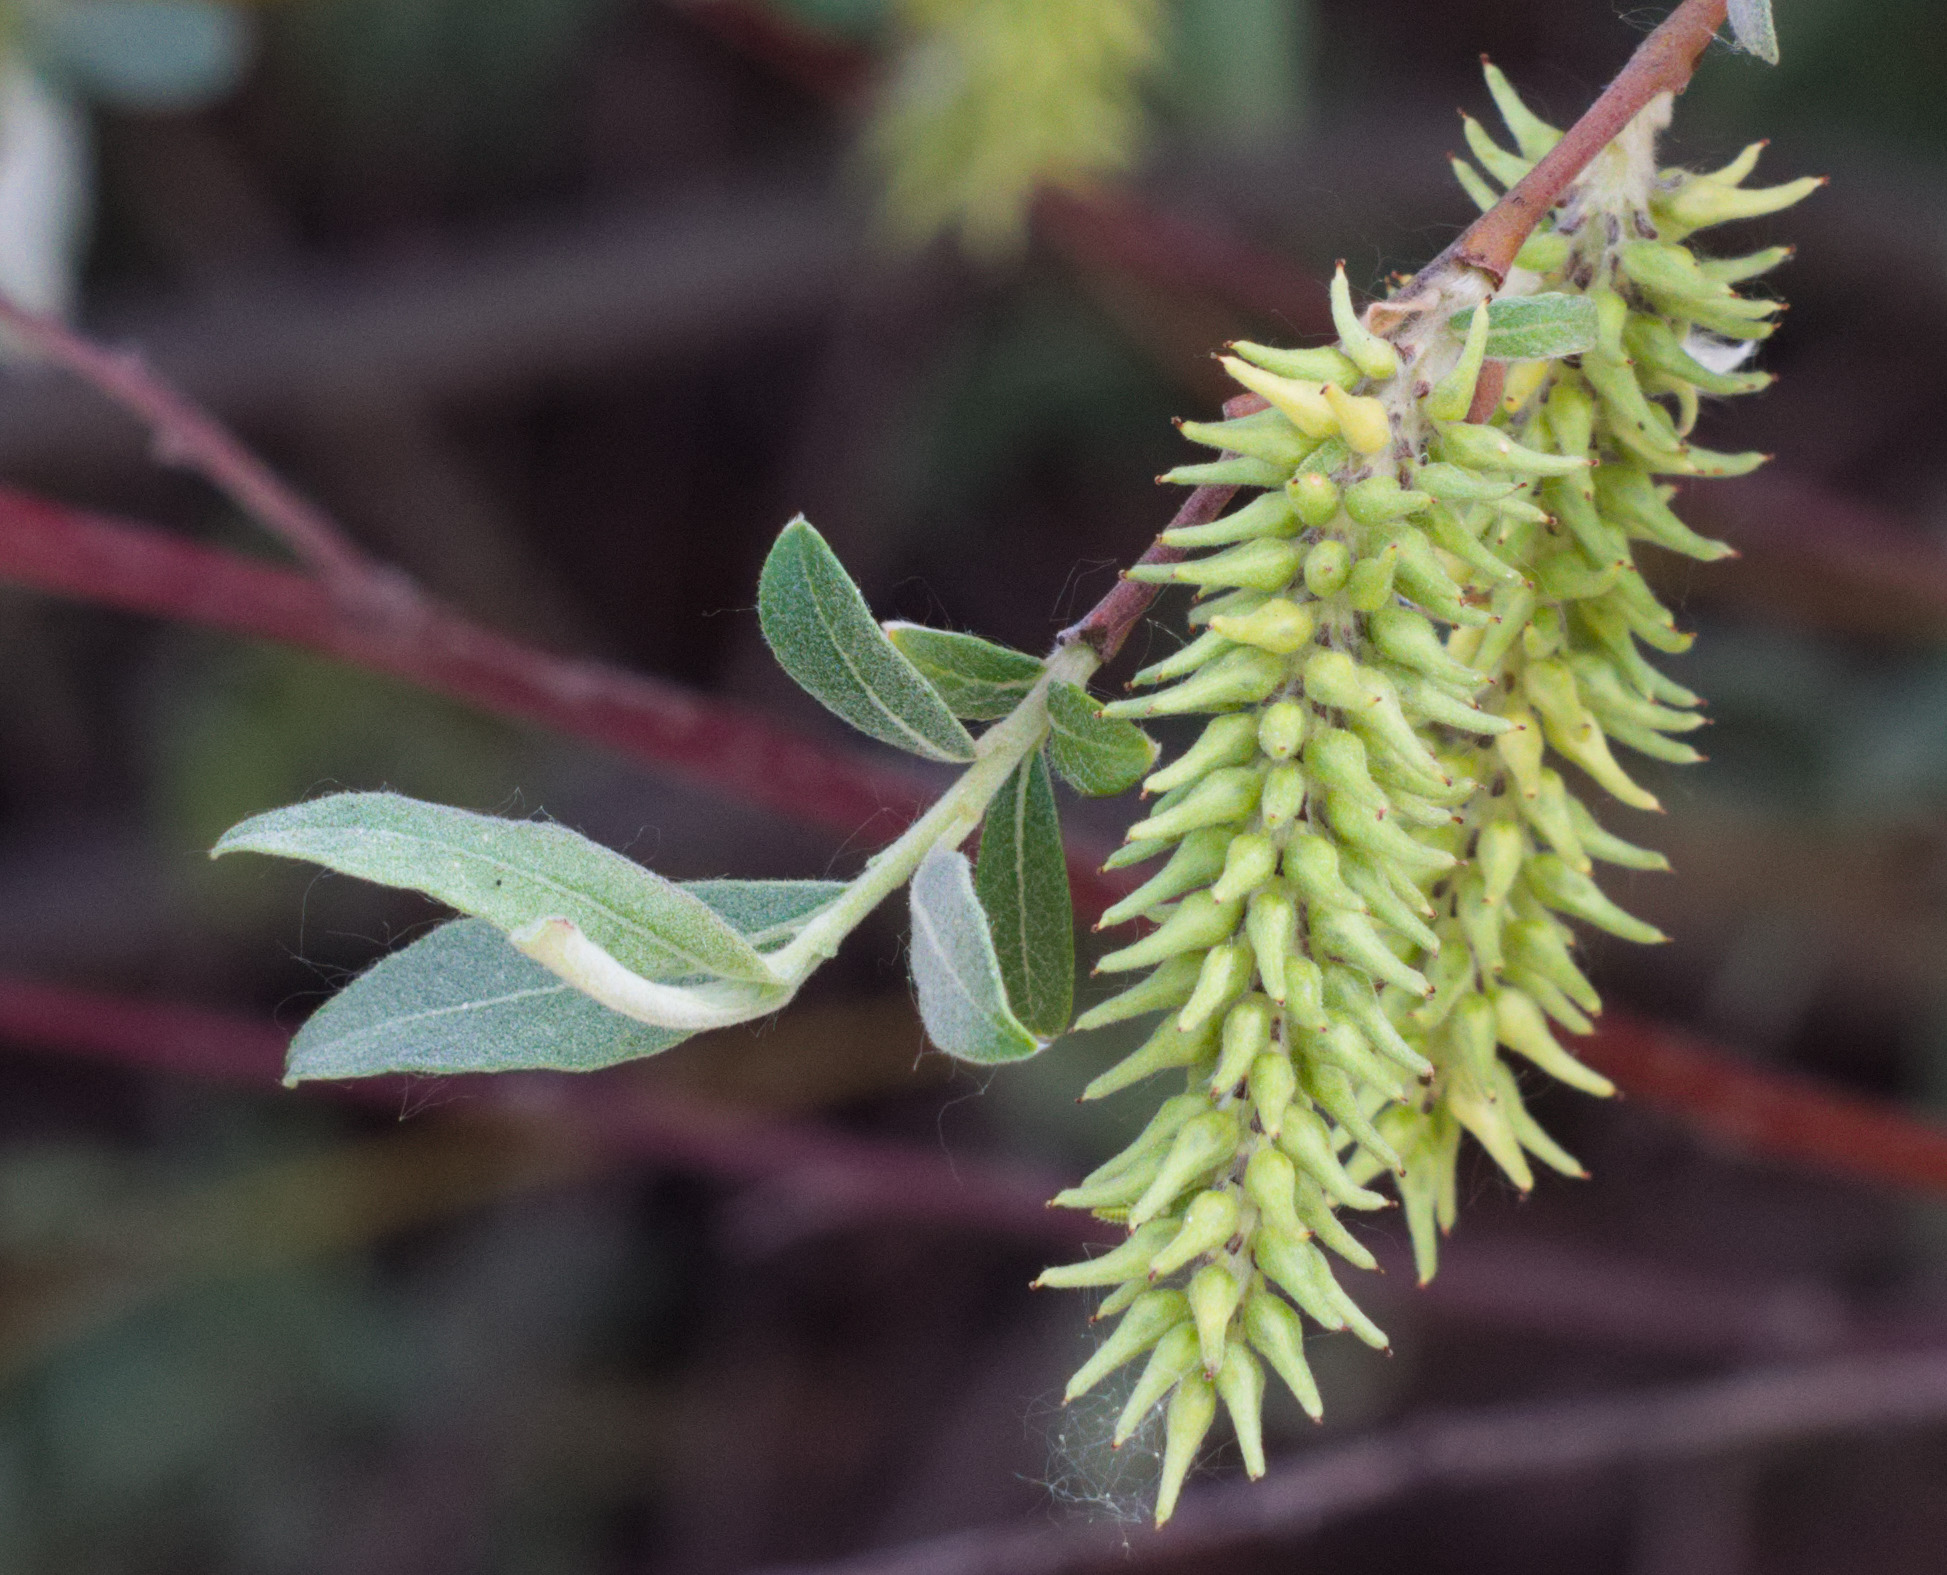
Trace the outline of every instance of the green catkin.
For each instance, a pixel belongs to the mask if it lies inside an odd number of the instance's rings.
[[[1624,806],[1657,808],[1611,747],[1687,761],[1698,698],[1659,673],[1638,647],[1678,652],[1689,640],[1634,569],[1636,544],[1707,561],[1729,552],[1678,519],[1668,477],[1742,474],[1761,456],[1713,454],[1688,442],[1701,399],[1757,392],[1770,378],[1754,369],[1719,370],[1723,341],[1765,338],[1777,303],[1740,298],[1736,286],[1784,260],[1782,249],[1716,263],[1689,250],[1696,229],[1790,205],[1819,182],[1747,190],[1756,150],[1709,176],[1657,170],[1650,159],[1661,102],[1592,165],[1522,251],[1521,290],[1588,294],[1597,304],[1598,344],[1578,356],[1515,365],[1499,412],[1470,423],[1490,314],[1466,300],[1382,334],[1355,313],[1342,270],[1331,285],[1337,345],[1297,351],[1238,343],[1222,364],[1269,409],[1185,432],[1246,457],[1171,473],[1264,488],[1227,518],[1176,534],[1192,557],[1141,575],[1218,592],[1191,613],[1208,632],[1143,676],[1174,686],[1112,704],[1113,716],[1217,713],[1195,745],[1144,784],[1164,797],[1129,832],[1134,858],[1172,857],[1104,921],[1157,920],[1154,931],[1102,960],[1103,970],[1156,969],[1079,1026],[1160,1010],[1173,1013],[1142,1048],[1089,1086],[1092,1096],[1168,1069],[1190,1080],[1131,1147],[1059,1200],[1125,1221],[1135,1234],[1111,1255],[1047,1273],[1042,1282],[1116,1286],[1108,1305],[1129,1309],[1077,1386],[1149,1351],[1117,1437],[1168,1401],[1161,1523],[1222,1399],[1252,1475],[1263,1469],[1257,1412],[1268,1366],[1314,1417],[1321,1410],[1300,1318],[1385,1346],[1319,1249],[1361,1270],[1376,1265],[1336,1215],[1389,1204],[1369,1183],[1389,1176],[1426,1280],[1455,1216],[1460,1135],[1472,1134],[1519,1190],[1534,1184],[1528,1157],[1570,1176],[1583,1171],[1525,1111],[1509,1059],[1596,1096],[1613,1090],[1556,1038],[1587,1029],[1602,1003],[1575,960],[1572,920],[1642,943],[1664,938],[1601,892],[1593,860],[1648,871],[1668,864],[1606,829],[1554,767],[1565,759]],[[1558,140],[1490,66],[1488,84],[1519,151],[1466,123],[1473,159],[1506,186]],[[1494,194],[1473,166],[1457,165],[1484,203]]]

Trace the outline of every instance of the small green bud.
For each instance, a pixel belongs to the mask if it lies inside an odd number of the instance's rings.
[[[1422,402],[1422,407],[1430,419],[1443,422],[1463,420],[1471,409],[1479,376],[1483,366],[1490,324],[1488,311],[1477,307],[1472,314],[1460,358],[1452,370],[1440,380]],[[1459,461],[1460,467],[1469,470],[1482,468],[1463,459]]]
[[[1282,414],[1274,410],[1260,410],[1249,415],[1213,423],[1181,421],[1177,428],[1186,438],[1208,447],[1225,450],[1287,468],[1296,465],[1316,447],[1316,441],[1299,433]]]
[[[1286,972],[1287,958],[1297,934],[1297,909],[1289,895],[1276,886],[1258,890],[1247,903],[1245,930],[1256,964],[1257,973],[1267,994],[1282,1006],[1287,998]]]
[[[1111,1442],[1118,1447],[1139,1427],[1145,1416],[1181,1381],[1195,1372],[1200,1355],[1196,1332],[1192,1323],[1186,1321],[1170,1329],[1159,1339],[1118,1420]]]
[[[1149,583],[1179,583],[1205,588],[1241,588],[1275,591],[1289,584],[1297,573],[1303,551],[1288,539],[1259,537],[1201,558],[1183,560],[1176,563],[1143,566],[1127,571],[1126,577]]]
[[[1535,796],[1519,803],[1522,815],[1569,866],[1580,874],[1587,875],[1593,866],[1581,844],[1570,806],[1576,801],[1558,772],[1545,767],[1540,773]]]
[[[1299,528],[1298,517],[1283,490],[1263,493],[1239,510],[1207,524],[1172,528],[1162,532],[1160,539],[1169,545],[1190,550],[1228,545],[1265,537],[1293,536]]]
[[[1287,1055],[1274,1050],[1261,1054],[1253,1064],[1247,1078],[1247,1089],[1260,1126],[1267,1137],[1275,1140],[1281,1128],[1284,1115],[1297,1089],[1296,1074]]]
[[[1627,913],[1607,898],[1589,877],[1577,872],[1555,854],[1538,854],[1524,869],[1525,882],[1544,905],[1583,919],[1621,938],[1642,944],[1655,944],[1669,939],[1660,931]]]
[[[1354,969],[1335,965],[1324,972],[1325,998],[1328,1007],[1357,1024],[1374,1048],[1417,1078],[1429,1078],[1434,1070],[1430,1062],[1404,1038],[1380,1003],[1370,980]],[[1366,1080],[1389,1086],[1392,1079],[1368,1076]],[[1424,998],[1424,992],[1408,989],[1414,997]]]
[[[1571,798],[1570,811],[1578,844],[1592,857],[1627,868],[1666,872],[1671,868],[1668,859],[1660,853],[1635,846],[1606,831],[1580,802]]]
[[[1395,375],[1399,367],[1399,357],[1392,344],[1369,330],[1361,323],[1351,301],[1349,283],[1341,262],[1335,272],[1330,288],[1331,310],[1343,353],[1356,365],[1361,375],[1376,381],[1383,381]]]
[[[1308,903],[1318,907],[1334,907],[1364,912],[1365,901],[1344,882],[1340,872],[1338,847],[1328,837],[1312,831],[1300,831],[1287,840],[1283,857],[1283,872]]]
[[[1279,852],[1270,837],[1261,833],[1239,833],[1229,838],[1221,875],[1212,889],[1212,897],[1219,902],[1228,902],[1248,896],[1276,873]]]
[[[1248,994],[1229,1009],[1224,1018],[1220,1052],[1216,1067],[1209,1081],[1213,1091],[1221,1093],[1235,1088],[1243,1082],[1256,1058],[1271,1044],[1275,1011],[1269,999],[1262,994]]]
[[[1285,964],[1287,995],[1285,1006],[1288,1021],[1301,1029],[1323,1029],[1329,1021],[1323,1005],[1323,976],[1318,964],[1301,950],[1287,953]]]
[[[1164,867],[1139,887],[1105,911],[1096,927],[1100,929],[1116,927],[1216,879],[1225,867],[1227,853],[1232,844],[1231,834],[1225,827],[1215,826],[1186,834]]]
[[[1375,397],[1351,395],[1334,382],[1323,385],[1323,394],[1338,423],[1341,436],[1352,451],[1363,456],[1377,455],[1389,446],[1392,436],[1390,416],[1384,403]]]
[[[1316,1420],[1322,1419],[1323,1405],[1317,1386],[1303,1355],[1304,1334],[1298,1314],[1285,1302],[1269,1290],[1259,1289],[1246,1296],[1242,1320],[1248,1341],[1281,1377],[1307,1415]]]
[[[1210,621],[1211,630],[1232,641],[1260,648],[1279,655],[1288,655],[1311,643],[1315,625],[1311,610],[1284,598],[1276,596],[1245,616],[1214,616]]]
[[[1269,598],[1269,592],[1241,589],[1224,592],[1214,596],[1200,596],[1186,613],[1186,626],[1193,629],[1206,626],[1213,616],[1241,616],[1253,610]]]
[[[1337,1067],[1326,1065],[1307,1066],[1303,1079],[1303,1086],[1314,1102],[1379,1163],[1396,1173],[1404,1170],[1403,1163],[1362,1111],[1348,1074]]]
[[[1246,713],[1215,717],[1205,728],[1195,744],[1172,764],[1151,774],[1142,784],[1145,795],[1165,792],[1193,781],[1218,767],[1247,764],[1256,750],[1256,719]]]
[[[1177,1227],[1171,1222],[1158,1221],[1138,1229],[1125,1241],[1103,1256],[1076,1263],[1045,1269],[1033,1283],[1033,1287],[1078,1288],[1119,1284],[1125,1280],[1147,1274],[1150,1258],[1176,1234]]]
[[[1393,522],[1424,511],[1434,501],[1429,493],[1402,489],[1396,479],[1390,476],[1374,476],[1350,485],[1344,492],[1343,505],[1347,514],[1358,524],[1374,526]]]
[[[1600,1098],[1614,1094],[1614,1084],[1573,1057],[1554,1040],[1540,1009],[1531,997],[1518,990],[1505,988],[1494,991],[1492,1008],[1499,1041],[1556,1079]]]
[[[1263,773],[1252,766],[1226,767],[1206,774],[1179,803],[1159,811],[1130,827],[1126,834],[1130,840],[1181,837],[1202,828],[1242,820],[1256,808],[1263,784]]]
[[[1254,969],[1254,956],[1248,945],[1230,942],[1212,947],[1204,956],[1196,987],[1176,1017],[1177,1026],[1185,1032],[1192,1032],[1213,1019],[1248,990]]]
[[[1236,643],[1212,629],[1160,660],[1137,671],[1130,679],[1131,686],[1145,686],[1185,677],[1233,649]]]
[[[1265,1384],[1262,1367],[1243,1344],[1231,1342],[1213,1382],[1232,1421],[1247,1475],[1252,1481],[1261,1478],[1266,1470],[1262,1433],[1262,1406]]]
[[[1315,596],[1326,598],[1336,594],[1346,584],[1352,564],[1351,554],[1345,543],[1335,538],[1328,538],[1315,543],[1306,554],[1303,570],[1305,585]]]
[[[1358,1186],[1346,1172],[1333,1146],[1327,1126],[1314,1110],[1296,1105],[1287,1110],[1277,1142],[1298,1167],[1315,1179],[1326,1192],[1344,1206],[1363,1211],[1386,1207],[1386,1199],[1381,1195]]]
[[[1275,833],[1292,822],[1303,808],[1306,794],[1306,783],[1300,767],[1295,763],[1289,761],[1273,765],[1265,776],[1259,811],[1262,822],[1268,831]]]
[[[1390,863],[1416,870],[1438,871],[1450,868],[1458,861],[1454,855],[1417,840],[1381,812],[1343,793],[1328,791],[1324,796],[1327,825],[1341,839],[1371,856],[1382,869]]]
[[[1140,1291],[1115,1329],[1070,1380],[1062,1403],[1068,1404],[1093,1388],[1101,1379],[1154,1346],[1170,1329],[1191,1319],[1189,1304],[1182,1292],[1172,1289]]]
[[[1275,702],[1265,708],[1259,719],[1257,737],[1261,751],[1276,761],[1288,760],[1296,755],[1303,741],[1309,718],[1307,708],[1300,702],[1288,699]]]
[[[1339,910],[1326,910],[1312,914],[1311,935],[1314,945],[1326,956],[1349,964],[1377,978],[1422,996],[1429,996],[1432,991],[1424,976],[1403,962],[1384,944],[1365,915]]]
[[[1442,426],[1439,441],[1444,459],[1466,468],[1530,475],[1563,475],[1587,468],[1588,459],[1541,453],[1518,444],[1497,428],[1455,421]]]
[[[1103,1098],[1146,1079],[1157,1072],[1194,1066],[1208,1057],[1214,1037],[1207,1023],[1193,1032],[1184,1032],[1172,1018],[1160,1023],[1141,1047],[1092,1080],[1084,1089],[1081,1098],[1086,1101]]]
[[[1103,707],[1103,715],[1133,719],[1152,716],[1184,714],[1230,706],[1254,704],[1265,699],[1285,681],[1284,660],[1254,647],[1240,647],[1173,687],[1146,696],[1113,702]]]
[[[1247,341],[1237,341],[1226,347],[1238,356],[1263,369],[1279,376],[1315,383],[1335,382],[1346,386],[1358,380],[1359,370],[1340,350],[1330,347],[1291,349],[1265,346]]]
[[[1185,952],[1217,946],[1234,932],[1242,911],[1242,903],[1219,904],[1205,892],[1193,892],[1182,900],[1157,929],[1130,946],[1108,954],[1096,965],[1099,972],[1122,972],[1155,965]]]
[[[1345,589],[1346,600],[1356,612],[1372,613],[1385,604],[1393,594],[1393,580],[1399,564],[1400,549],[1397,543],[1389,542],[1377,552],[1360,558],[1353,566],[1347,578]]]
[[[1195,955],[1181,955],[1165,962],[1139,983],[1113,996],[1081,1015],[1073,1026],[1076,1031],[1088,1031],[1156,1011],[1178,1007],[1189,998],[1199,973],[1202,958]]]
[[[1315,471],[1301,471],[1286,484],[1286,493],[1299,521],[1307,528],[1316,529],[1329,524],[1339,511],[1340,489],[1329,476]]]
[[[1374,1270],[1379,1266],[1372,1253],[1352,1235],[1338,1218],[1319,1185],[1308,1177],[1300,1176],[1295,1195],[1295,1206],[1301,1220],[1310,1227],[1315,1240],[1355,1267],[1368,1271]]]
[[[1484,885],[1483,901],[1490,906],[1501,904],[1512,889],[1526,854],[1526,841],[1517,822],[1498,818],[1480,829],[1476,842],[1475,861],[1482,874]]]
[[[1377,650],[1389,659],[1437,681],[1462,687],[1471,693],[1483,683],[1482,675],[1463,663],[1456,661],[1447,651],[1432,623],[1423,614],[1402,605],[1381,606],[1369,617],[1368,627]]]
[[[1227,1267],[1211,1262],[1195,1272],[1186,1288],[1186,1295],[1198,1336],[1204,1374],[1213,1376],[1223,1363],[1226,1331],[1241,1301],[1244,1287]]]
[[[1158,1488],[1155,1525],[1160,1528],[1171,1518],[1187,1474],[1216,1416],[1217,1396],[1212,1384],[1200,1375],[1193,1374],[1182,1379],[1177,1386],[1167,1412],[1162,1470]]]
[[[1507,952],[1509,959],[1547,979],[1586,1012],[1601,1012],[1602,999],[1569,954],[1566,928],[1551,919],[1519,919],[1507,927]]]
[[[1184,1212],[1182,1224],[1173,1238],[1151,1261],[1149,1272],[1151,1279],[1164,1278],[1206,1253],[1222,1248],[1236,1233],[1241,1222],[1241,1208],[1236,1194],[1228,1190],[1204,1190],[1192,1199]],[[1234,1120],[1229,1126],[1230,1142],[1218,1157],[1227,1160],[1234,1151],[1237,1132]],[[1208,1163],[1199,1170],[1210,1169]]]

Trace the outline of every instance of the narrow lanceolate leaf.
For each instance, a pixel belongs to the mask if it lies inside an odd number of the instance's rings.
[[[1769,64],[1776,66],[1780,59],[1771,0],[1728,0],[1728,19],[1739,47]]]
[[[213,849],[213,856],[245,851],[302,859],[381,884],[418,890],[509,933],[550,915],[566,918],[629,969],[646,977],[669,979],[701,974],[764,984],[776,983],[768,966],[750,942],[704,901],[622,856],[558,824],[486,816],[388,793],[343,793],[259,815],[232,827]]]
[[[894,646],[871,615],[862,595],[818,532],[800,517],[785,528],[770,552],[759,580],[759,612],[762,631],[778,662],[801,687],[852,726],[881,741],[933,760],[964,763],[974,758],[973,740],[926,678]]]
[[[1046,765],[1038,751],[1019,766],[990,806],[983,827],[975,876],[976,891],[988,919],[1008,1001],[1019,1023],[1045,1040],[1063,1033],[1071,1017],[1075,968],[1072,909],[1057,807]]]
[[[1594,347],[1597,341],[1596,303],[1590,297],[1557,293],[1498,298],[1488,304],[1489,326],[1485,354],[1491,360],[1542,360],[1578,354]],[[1450,326],[1454,333],[1464,337],[1474,313],[1471,309],[1452,318]]]
[[[382,959],[314,1012],[289,1047],[286,1080],[337,1079],[406,1072],[448,1074],[526,1070],[590,1071],[658,1053],[689,1037],[688,1031],[651,1028],[607,1009],[516,950],[496,928],[483,920],[464,919],[446,923],[411,945]]]
[[[1098,716],[1098,704],[1078,685],[1053,682],[1046,695],[1051,730],[1047,750],[1055,770],[1079,792],[1093,796],[1113,796],[1134,787],[1151,769],[1159,753],[1158,746],[1136,725],[1125,720]]]
[[[892,643],[928,680],[957,717],[973,720],[994,720],[1006,716],[1022,701],[1040,677],[1045,664],[1039,659],[970,635],[901,622],[890,622],[882,626]]]
[[[683,882],[682,889],[702,901],[759,949],[784,943],[796,935],[814,915],[846,890],[842,882],[813,880],[746,881],[725,879]]]
[[[911,968],[925,1030],[936,1047],[959,1059],[983,1065],[1014,1061],[1035,1055],[1045,1045],[1013,1015],[986,916],[977,897],[968,860],[957,851],[937,846],[923,860],[911,883]]]

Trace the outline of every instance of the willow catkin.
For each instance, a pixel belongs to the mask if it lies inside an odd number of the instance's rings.
[[[1689,441],[1702,398],[1753,392],[1770,379],[1739,367],[1780,304],[1737,291],[1788,254],[1711,260],[1687,246],[1697,229],[1788,207],[1820,182],[1747,189],[1756,147],[1713,175],[1656,170],[1653,138],[1669,116],[1662,99],[1597,158],[1526,246],[1501,295],[1559,292],[1593,299],[1597,343],[1575,356],[1513,363],[1492,419],[1468,421],[1483,368],[1490,314],[1409,317],[1388,337],[1355,315],[1342,269],[1332,287],[1337,344],[1301,350],[1238,343],[1223,364],[1267,409],[1182,431],[1227,456],[1171,472],[1170,481],[1239,483],[1257,492],[1223,520],[1165,534],[1195,556],[1131,575],[1194,588],[1193,640],[1134,679],[1143,692],[1105,707],[1114,716],[1212,715],[1197,743],[1146,781],[1155,798],[1111,864],[1158,866],[1103,922],[1152,921],[1151,930],[1100,960],[1100,972],[1140,976],[1077,1023],[1083,1029],[1163,1011],[1143,1045],[1087,1088],[1092,1099],[1168,1071],[1187,1079],[1132,1144],[1055,1200],[1130,1226],[1129,1240],[1104,1258],[1045,1271],[1038,1284],[1108,1287],[1102,1312],[1121,1319],[1068,1388],[1072,1400],[1126,1362],[1144,1361],[1116,1438],[1168,1403],[1159,1524],[1220,1405],[1230,1413],[1250,1475],[1263,1472],[1259,1412],[1267,1365],[1315,1417],[1322,1403],[1305,1361],[1303,1319],[1383,1348],[1387,1340],[1340,1284],[1338,1264],[1375,1266],[1338,1215],[1387,1207],[1382,1179],[1402,1203],[1423,1282],[1454,1219],[1460,1138],[1471,1134],[1518,1189],[1533,1185],[1532,1160],[1571,1176],[1583,1171],[1524,1108],[1515,1069],[1525,1064],[1595,1096],[1612,1092],[1558,1037],[1587,1032],[1602,1003],[1575,960],[1573,919],[1642,943],[1663,939],[1604,895],[1592,866],[1668,867],[1599,824],[1560,766],[1634,809],[1657,808],[1615,751],[1690,761],[1699,700],[1643,656],[1689,645],[1634,565],[1637,541],[1705,561],[1730,551],[1681,522],[1660,477],[1742,475],[1763,456],[1713,453]],[[1469,120],[1468,146],[1494,181],[1510,186],[1557,138],[1489,67],[1489,84],[1517,146],[1509,152]],[[1473,165],[1457,167],[1483,206],[1496,194]]]

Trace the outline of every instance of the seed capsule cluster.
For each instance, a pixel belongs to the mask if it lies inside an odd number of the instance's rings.
[[[1743,474],[1763,456],[1715,454],[1689,443],[1701,396],[1753,392],[1769,379],[1735,368],[1779,307],[1735,290],[1787,253],[1706,261],[1684,244],[1696,229],[1795,203],[1819,182],[1747,190],[1757,148],[1711,176],[1656,171],[1652,150],[1664,99],[1598,158],[1527,246],[1501,295],[1555,292],[1594,300],[1597,342],[1577,355],[1508,364],[1499,407],[1479,419],[1490,311],[1463,300],[1356,316],[1342,270],[1332,286],[1337,345],[1296,351],[1238,343],[1223,363],[1265,408],[1184,434],[1225,454],[1164,479],[1258,489],[1229,516],[1165,536],[1197,555],[1135,576],[1195,588],[1192,641],[1135,678],[1143,692],[1105,708],[1126,718],[1212,714],[1198,741],[1145,782],[1154,799],[1111,866],[1161,865],[1102,922],[1152,921],[1153,929],[1100,961],[1100,971],[1144,976],[1078,1021],[1088,1029],[1162,1011],[1148,1041],[1086,1089],[1097,1098],[1164,1071],[1188,1076],[1129,1147],[1055,1200],[1127,1225],[1129,1238],[1106,1256],[1045,1271],[1039,1284],[1108,1288],[1100,1314],[1120,1321],[1068,1387],[1071,1400],[1127,1362],[1145,1360],[1116,1430],[1117,1443],[1167,1401],[1160,1524],[1222,1401],[1252,1476],[1265,1469],[1259,1419],[1267,1365],[1318,1416],[1302,1321],[1388,1343],[1338,1282],[1332,1260],[1370,1270],[1375,1260],[1338,1215],[1389,1206],[1370,1183],[1387,1177],[1403,1205],[1423,1281],[1454,1218],[1459,1140],[1470,1132],[1518,1188],[1532,1186],[1531,1159],[1573,1176],[1582,1169],[1529,1115],[1505,1052],[1593,1095],[1612,1086],[1562,1047],[1557,1032],[1586,1033],[1601,1002],[1575,961],[1571,918],[1638,942],[1663,938],[1602,894],[1591,861],[1662,870],[1665,860],[1604,830],[1557,767],[1564,760],[1626,806],[1658,807],[1615,758],[1614,744],[1666,761],[1690,761],[1699,698],[1652,667],[1638,646],[1680,652],[1689,643],[1632,562],[1638,540],[1703,561],[1729,552],[1679,521],[1660,477]],[[1494,180],[1511,186],[1557,139],[1489,68],[1517,152],[1468,122],[1469,146]],[[1494,190],[1464,165],[1483,205]]]

